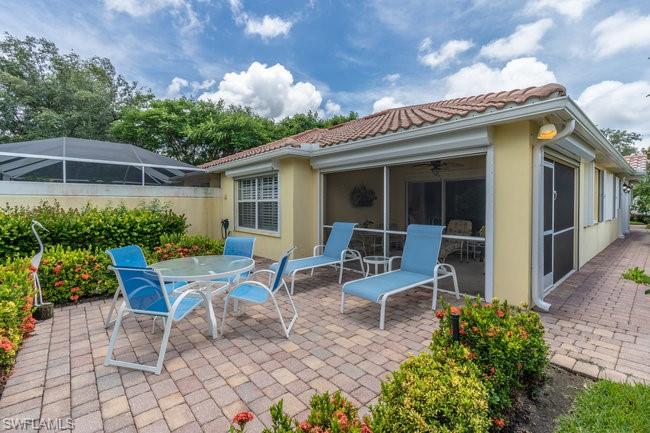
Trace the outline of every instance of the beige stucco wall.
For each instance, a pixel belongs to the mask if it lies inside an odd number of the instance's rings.
[[[494,296],[514,303],[531,302],[531,265],[532,199],[532,125],[526,121],[493,127],[494,162]]]
[[[33,207],[45,201],[56,201],[64,208],[82,208],[89,204],[94,207],[100,207],[124,205],[129,208],[134,208],[155,200],[167,205],[175,212],[185,215],[190,226],[188,232],[194,234],[201,234],[215,238],[219,237],[219,224],[221,212],[221,189],[215,188],[171,187],[73,184],[21,182],[0,182],[0,205]]]
[[[371,228],[383,228],[383,168],[372,168],[372,169],[348,171],[337,173],[325,174],[324,179],[325,194],[324,207],[325,211],[324,224],[331,224],[336,221],[353,222],[361,224],[368,221],[372,222]],[[362,184],[374,191],[377,196],[371,207],[354,207],[350,198],[350,194],[354,187]]]
[[[619,237],[619,217],[608,220],[585,225],[585,219],[583,215],[586,210],[587,197],[591,192],[587,190],[588,177],[594,176],[593,171],[589,170],[587,165],[583,162],[580,167],[579,176],[580,191],[579,192],[579,205],[578,207],[580,216],[578,219],[579,223],[578,242],[579,247],[578,258],[578,264],[580,268],[611,243]],[[599,193],[598,184],[595,184],[593,194],[589,199],[593,200],[594,204],[593,218],[597,219],[598,212],[597,199]],[[608,171],[597,163],[596,167],[603,172]],[[622,214],[619,210],[618,215]]]
[[[224,175],[221,179],[223,194],[223,218],[228,218],[231,223],[231,230],[233,235],[256,236],[255,254],[264,258],[276,259],[285,251],[292,246],[297,247],[293,257],[303,257],[311,255],[317,239],[317,222],[316,218],[317,198],[316,173],[311,167],[308,160],[299,158],[287,158],[279,161],[280,214],[280,234],[275,234],[247,229],[235,229],[235,189],[236,181],[232,178]]]

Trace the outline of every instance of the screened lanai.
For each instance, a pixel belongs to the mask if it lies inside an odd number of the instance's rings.
[[[22,181],[134,185],[177,185],[187,174],[204,172],[204,170],[179,161],[130,144],[65,137],[0,144],[0,181]]]

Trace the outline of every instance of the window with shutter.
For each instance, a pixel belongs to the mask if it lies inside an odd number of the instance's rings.
[[[275,232],[279,232],[279,195],[278,174],[275,174],[243,179],[237,181],[237,227]]]

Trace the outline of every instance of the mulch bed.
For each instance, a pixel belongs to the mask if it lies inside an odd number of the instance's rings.
[[[515,413],[511,418],[512,422],[505,431],[509,433],[553,433],[555,429],[555,419],[569,412],[577,393],[593,382],[591,379],[551,365],[546,370],[547,378],[545,384],[532,396],[521,395],[515,405]]]

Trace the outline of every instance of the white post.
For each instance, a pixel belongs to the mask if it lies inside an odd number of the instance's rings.
[[[486,180],[485,237],[485,256],[484,260],[485,272],[485,291],[484,298],[489,301],[494,297],[494,206],[494,145],[489,145],[487,149],[486,160]]]
[[[145,186],[145,166],[142,166],[141,175],[141,182],[142,186]]]
[[[317,174],[317,223],[317,243],[322,245],[323,241],[323,237],[324,205],[324,175],[318,169]]]
[[[383,229],[383,256],[388,257],[390,252],[388,247],[389,237],[387,231],[389,228],[388,217],[389,219],[389,167],[385,165],[383,168]]]

